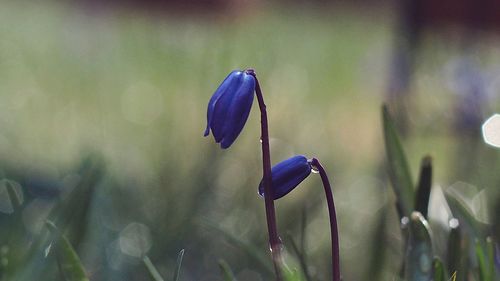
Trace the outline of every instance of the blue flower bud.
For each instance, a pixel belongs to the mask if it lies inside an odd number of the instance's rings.
[[[250,113],[254,97],[255,83],[255,77],[243,71],[232,71],[217,89],[209,101],[207,113],[207,125],[204,136],[207,136],[211,130],[216,142],[221,144],[222,149],[230,147],[242,130]]]
[[[271,171],[272,175],[272,188],[274,192],[273,196],[273,200],[279,199],[287,194],[291,191],[307,177],[311,172],[312,167],[308,160],[305,156],[298,155],[281,162],[274,166]],[[264,190],[263,181],[260,182],[259,189],[259,194],[264,197]]]

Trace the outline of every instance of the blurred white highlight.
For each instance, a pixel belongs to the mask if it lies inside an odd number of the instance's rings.
[[[492,116],[483,123],[482,128],[482,132],[483,138],[485,142],[486,143],[492,146],[500,148],[500,114],[495,114]]]

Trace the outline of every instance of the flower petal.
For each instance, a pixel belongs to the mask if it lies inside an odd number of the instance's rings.
[[[210,128],[212,132],[217,143],[221,141],[226,133],[224,128],[226,123],[228,119],[228,113],[229,111],[236,92],[240,86],[243,79],[244,72],[238,71],[232,73],[230,77],[224,83],[224,88],[221,84],[221,93],[219,98],[215,101],[214,106],[212,117],[210,121]]]
[[[207,124],[206,129],[204,133],[204,136],[208,136],[210,130],[216,104],[223,94],[226,93],[230,85],[234,84],[234,77],[235,77],[242,72],[238,70],[234,70],[229,74],[219,86],[214,93],[211,98],[208,104],[207,113]]]
[[[243,80],[238,89],[235,93],[230,106],[227,115],[227,119],[224,126],[224,136],[221,142],[221,147],[225,149],[229,147],[235,140],[241,132],[248,118],[252,105],[254,97],[255,83],[255,79],[252,75],[244,74]]]
[[[305,156],[298,155],[281,162],[276,165],[272,168],[272,178],[273,200],[279,199],[284,196],[290,192],[308,176],[311,172],[311,168],[310,164]],[[259,188],[259,194],[264,197],[264,191],[263,182],[261,181]]]

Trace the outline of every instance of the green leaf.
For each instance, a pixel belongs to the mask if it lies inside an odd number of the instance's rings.
[[[287,281],[303,281],[303,280],[300,273],[299,273],[297,269],[290,269],[285,266],[286,267],[283,267],[284,276],[284,280]]]
[[[480,222],[474,217],[472,212],[467,206],[464,202],[455,195],[449,192],[445,192],[445,198],[449,206],[454,217],[458,218],[461,224],[471,235],[473,237],[481,239],[485,239],[486,235],[485,235],[488,231],[488,227],[485,223]]]
[[[447,281],[446,273],[442,262],[438,257],[435,257],[433,261],[434,281]]]
[[[494,277],[495,270],[494,257],[495,246],[491,238],[487,237],[484,247],[479,240],[476,240],[475,247],[476,258],[477,258],[479,269],[479,281],[492,281]],[[486,253],[485,251],[486,248]]]
[[[387,157],[389,174],[392,185],[397,198],[398,211],[401,219],[403,216],[409,217],[414,208],[414,196],[413,183],[408,163],[393,122],[385,104],[382,108],[382,114],[384,138]]]
[[[80,235],[84,232],[78,229],[86,226],[84,223],[86,219],[90,204],[96,186],[103,174],[103,160],[97,156],[93,156],[83,161],[82,166],[80,169],[80,180],[67,197],[61,199],[55,207],[51,211],[48,218],[64,232],[71,231],[70,226],[77,229],[73,231]],[[75,221],[79,223],[71,223]]]
[[[79,239],[84,233],[84,227],[86,227],[86,219],[89,209],[91,199],[96,185],[100,180],[104,170],[102,158],[98,156],[89,156],[83,163],[82,167],[79,169],[80,181],[66,197],[60,199],[52,209],[47,219],[51,221],[63,232],[72,234],[72,243],[78,243]],[[42,253],[48,246],[54,235],[51,235],[43,230],[35,239],[31,246],[29,251],[23,258],[24,269],[19,271],[19,280],[34,280],[48,270],[47,261]]]
[[[46,225],[49,230],[56,238],[53,242],[53,245],[59,270],[64,281],[90,281],[86,276],[84,268],[76,252],[71,245],[65,236],[61,234],[57,227],[53,223],[48,221]]]
[[[376,225],[373,231],[373,234],[368,237],[371,237],[370,241],[372,246],[369,261],[369,266],[366,272],[367,276],[363,279],[367,280],[371,280],[375,281],[380,280],[380,277],[384,269],[384,265],[386,261],[386,254],[388,245],[386,239],[386,235],[385,233],[387,225],[388,208],[390,207],[386,203],[377,214],[377,220]]]
[[[431,239],[428,223],[422,215],[418,212],[412,212],[409,224],[409,236],[405,269],[405,280],[412,281],[430,281],[433,277],[432,271],[433,255]]]
[[[422,159],[421,164],[419,182],[418,181],[415,202],[415,211],[420,212],[427,219],[428,208],[431,189],[432,181],[432,159],[430,156],[426,156]]]
[[[154,265],[151,261],[148,256],[145,255],[143,258],[143,262],[148,270],[149,273],[151,278],[155,281],[164,281],[160,274]]]
[[[455,268],[449,268],[458,272],[460,280],[466,280],[471,267],[468,259],[467,250],[474,248],[472,244],[476,239],[484,241],[489,228],[487,225],[476,220],[468,206],[456,195],[447,191],[445,193],[445,197],[454,217],[458,218],[460,224],[460,228],[466,230],[468,235],[463,235],[461,243],[465,245],[462,249],[463,252],[460,264]],[[475,248],[480,247],[482,252],[487,252],[484,243],[478,243]]]
[[[476,240],[475,247],[476,258],[477,258],[479,269],[479,280],[482,281],[489,281],[488,274],[487,264],[486,260],[486,256],[478,240]]]
[[[457,271],[454,271],[451,276],[449,280],[450,281],[456,281]]]
[[[310,281],[312,280],[308,270],[308,268],[304,255],[299,249],[296,242],[294,240],[290,233],[287,233],[287,240],[289,241],[293,251],[297,257],[304,276],[306,281]]]
[[[176,267],[173,278],[173,281],[178,281],[178,279],[180,275],[180,271],[184,254],[185,250],[183,248],[179,253],[178,255]]]
[[[488,275],[490,279],[488,280],[494,280],[495,276],[495,256],[496,246],[494,241],[491,237],[487,237],[486,240],[486,248],[487,252],[486,253],[488,269]]]
[[[226,281],[234,281],[236,280],[233,273],[231,269],[225,260],[220,259],[218,262],[219,267],[222,275],[223,275],[223,280]]]
[[[2,254],[4,261],[1,267],[0,275],[3,274],[7,276],[11,275],[18,270],[22,270],[22,261],[23,257],[29,249],[29,241],[25,224],[22,217],[23,211],[22,213],[23,206],[22,188],[20,184],[12,180],[6,179],[2,179],[0,184],[4,184],[8,196],[13,210],[13,213],[6,217],[4,226],[7,227],[2,231],[5,236],[4,244],[3,246],[9,250]]]

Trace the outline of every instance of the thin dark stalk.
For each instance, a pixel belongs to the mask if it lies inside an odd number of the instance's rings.
[[[256,84],[255,90],[261,114],[261,143],[262,149],[263,171],[263,178],[265,206],[269,238],[269,243],[274,267],[276,274],[276,280],[281,281],[282,280],[281,265],[281,243],[278,236],[275,211],[273,197],[269,195],[273,194],[272,187],[272,182],[271,165],[268,126],[267,112],[259,82],[253,69],[249,69],[245,71],[250,75],[254,76]]]
[[[324,169],[320,163],[316,158],[312,158],[311,165],[318,170],[323,184],[327,202],[329,214],[330,222],[331,234],[332,254],[332,281],[341,281],[340,272],[340,267],[339,240],[338,231],[335,207],[330,183],[327,175]]]

